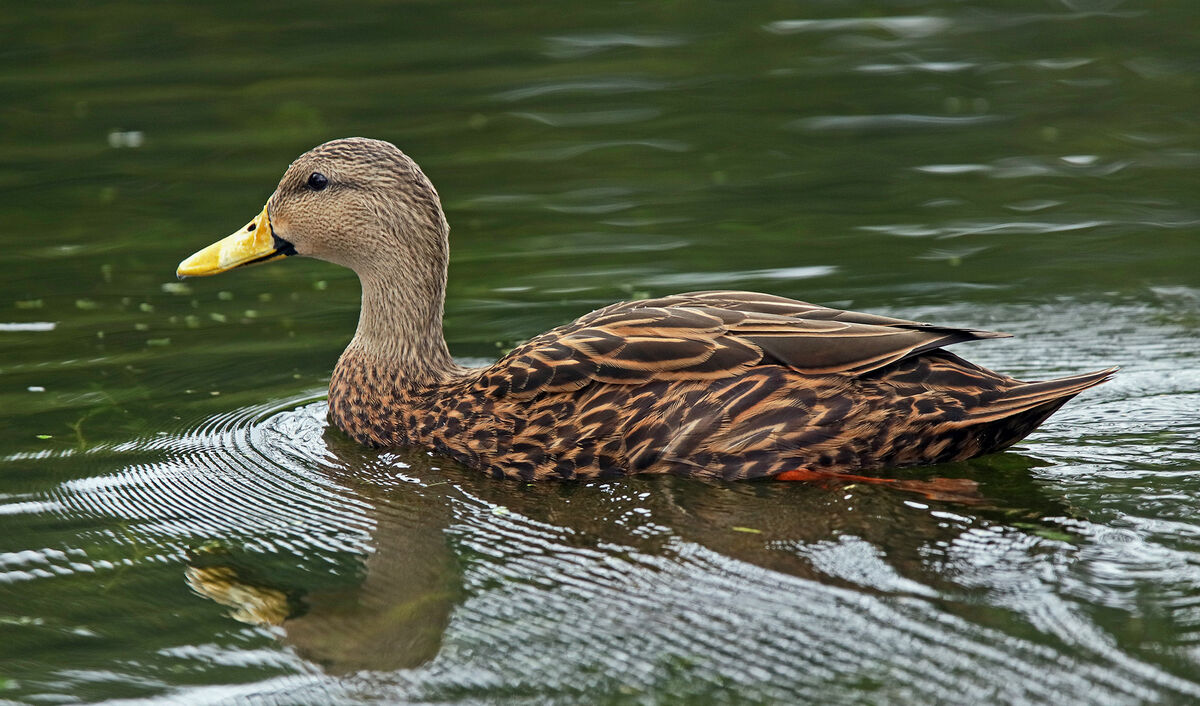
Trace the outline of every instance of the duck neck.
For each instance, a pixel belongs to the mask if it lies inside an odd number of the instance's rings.
[[[458,369],[449,353],[442,330],[445,283],[445,265],[441,264],[424,273],[406,271],[398,264],[360,273],[362,296],[360,316],[356,332],[339,365],[352,355],[358,364],[373,367],[382,379],[395,381],[399,386],[412,388],[437,384]]]

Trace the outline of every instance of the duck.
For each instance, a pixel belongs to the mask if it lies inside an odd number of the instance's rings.
[[[1009,336],[1002,333],[932,324],[828,307],[764,293],[741,291],[700,291],[615,303],[537,336],[485,367],[463,367],[450,354],[442,329],[449,257],[449,226],[437,191],[416,162],[389,141],[355,137],[328,141],[292,161],[261,212],[245,226],[180,262],[176,273],[180,278],[206,276],[295,256],[315,258],[351,269],[361,282],[362,298],[357,330],[333,369],[328,390],[328,420],[350,438],[368,447],[420,447],[501,479],[522,481],[600,479],[643,474],[666,474],[722,481],[762,479],[807,480],[835,477],[865,480],[885,469],[960,461],[1000,451],[1024,438],[1074,396],[1111,378],[1118,368],[1030,383],[978,366],[946,350],[949,345]]]

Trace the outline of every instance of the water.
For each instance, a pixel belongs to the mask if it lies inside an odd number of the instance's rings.
[[[0,698],[32,703],[171,698],[196,702],[455,702],[1186,703],[1200,700],[1200,223],[1196,7],[1181,0],[1146,8],[1113,0],[979,4],[896,0],[882,3],[468,4],[366,5],[332,14],[326,4],[181,6],[27,7],[3,14],[0,87],[0,451]],[[290,159],[320,141],[354,134],[393,140],[416,158],[441,190],[453,231],[446,335],[456,356],[479,364],[525,338],[617,299],[705,288],[747,288],[892,315],[1008,331],[1016,338],[963,346],[961,354],[1028,379],[1123,365],[1117,380],[1082,395],[1013,452],[897,476],[974,478],[987,501],[964,506],[868,486],[727,485],[668,479],[526,486],[491,481],[422,452],[361,450],[325,426],[323,385],[356,320],[358,288],[349,272],[298,259],[202,281],[174,282],[176,262],[255,215]]]

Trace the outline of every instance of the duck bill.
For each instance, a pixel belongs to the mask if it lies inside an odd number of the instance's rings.
[[[180,263],[177,269],[177,276],[181,278],[215,275],[235,268],[272,261],[296,253],[292,244],[274,235],[266,206],[249,224],[232,234],[195,253]]]

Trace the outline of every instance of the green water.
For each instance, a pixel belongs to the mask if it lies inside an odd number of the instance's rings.
[[[1200,699],[1200,68],[1200,7],[1190,0],[1145,5],[1109,0],[884,2],[378,3],[21,5],[0,14],[0,375],[0,700],[35,703],[166,698],[191,702],[852,703],[1193,703]],[[324,384],[357,319],[358,284],[346,270],[297,258],[212,279],[175,282],[176,263],[256,215],[289,161],[315,143],[352,134],[392,140],[416,159],[439,187],[453,231],[446,334],[456,357],[482,363],[521,340],[617,299],[713,288],[754,289],[834,305],[1017,334],[957,350],[980,363],[1028,379],[1123,365],[1118,379],[1077,399],[1013,452],[899,476],[974,478],[988,501],[968,507],[862,485],[832,490],[795,484],[722,485],[670,479],[528,486],[495,482],[418,451],[377,452],[357,448],[324,423]]]

